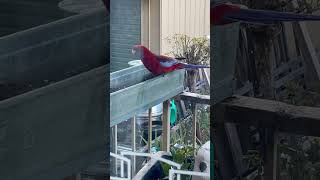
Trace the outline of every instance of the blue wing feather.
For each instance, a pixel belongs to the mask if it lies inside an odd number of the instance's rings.
[[[170,67],[176,64],[181,63],[179,61],[173,58],[172,58],[165,56],[157,56],[157,58],[160,63],[163,67]]]

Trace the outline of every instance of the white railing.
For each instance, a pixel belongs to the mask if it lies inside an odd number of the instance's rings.
[[[181,168],[181,164],[179,164],[170,160],[160,157],[156,156],[153,154],[147,153],[143,153],[127,151],[123,151],[119,153],[123,156],[126,155],[133,156],[148,157],[153,158],[157,160],[165,163],[177,168],[179,171]],[[121,161],[121,177],[123,177],[124,171],[124,165],[122,159]],[[180,174],[178,174],[177,179],[180,180]]]
[[[174,174],[177,174],[178,175],[177,179],[179,180],[181,178],[179,177],[181,174],[184,175],[198,176],[205,177],[210,177],[210,175],[211,174],[207,173],[192,171],[188,171],[180,170],[170,169],[169,172],[169,180],[173,180],[174,178]]]
[[[110,175],[110,180],[128,180],[128,178],[115,177],[111,176]]]
[[[123,163],[124,161],[127,162],[128,170],[127,174],[128,172],[127,178],[124,178],[124,175],[123,170],[122,168],[121,177],[114,177],[110,176],[110,179],[113,180],[131,180],[131,160],[123,156],[121,156],[117,154],[110,152],[110,156],[111,156],[117,159],[121,159],[120,160],[123,167]]]
[[[115,159],[119,159],[121,164],[121,177],[110,177],[111,180],[131,180],[131,160],[123,156],[127,155],[132,156],[149,157],[168,164],[172,166],[178,168],[176,169],[172,169],[172,167],[169,171],[169,180],[173,180],[174,178],[174,174],[177,174],[177,180],[179,180],[181,179],[181,175],[200,176],[203,177],[210,177],[210,175],[211,174],[207,173],[192,171],[187,171],[181,170],[181,164],[179,164],[170,160],[160,157],[153,155],[155,154],[147,153],[143,153],[127,151],[124,151],[120,152],[121,155],[110,153],[111,156],[117,158]],[[127,162],[128,168],[128,176],[126,179],[124,176],[124,162]]]

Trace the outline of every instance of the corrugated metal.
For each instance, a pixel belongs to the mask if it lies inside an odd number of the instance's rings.
[[[209,22],[210,2],[209,0],[162,0],[161,9],[161,52],[162,54],[167,53],[170,48],[166,39],[167,38],[175,34],[185,34],[194,37],[202,37],[210,35],[210,26]]]
[[[110,68],[111,72],[112,72],[129,67],[128,62],[132,60],[131,51],[132,46],[136,44],[140,44],[141,40],[141,0],[114,0],[110,2],[111,11],[110,18],[110,49],[111,55],[110,60],[111,64]]]

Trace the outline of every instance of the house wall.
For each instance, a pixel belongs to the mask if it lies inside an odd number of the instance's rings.
[[[210,34],[210,19],[209,15],[210,11],[210,0],[161,0],[161,53],[163,54],[168,52],[170,48],[168,43],[166,39],[167,38],[175,34],[185,34],[192,37],[204,37]]]

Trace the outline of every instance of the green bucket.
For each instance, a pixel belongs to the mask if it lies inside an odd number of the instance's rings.
[[[174,100],[171,100],[170,105],[170,125],[174,125],[176,121],[177,117],[177,110]]]

